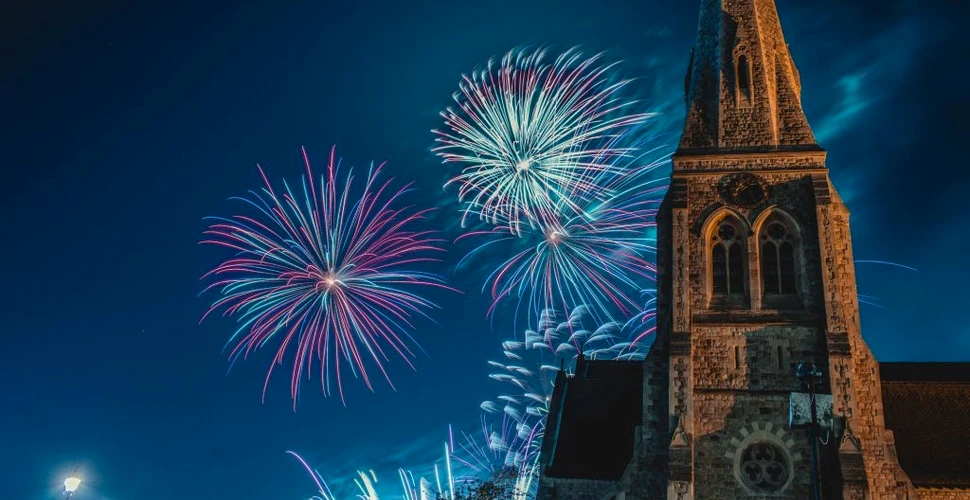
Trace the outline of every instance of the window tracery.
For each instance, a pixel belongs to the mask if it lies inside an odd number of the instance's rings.
[[[796,273],[795,250],[797,240],[793,230],[781,221],[773,220],[767,223],[761,232],[760,238],[761,246],[761,271],[763,292],[767,295],[796,295]]]
[[[711,262],[712,292],[715,296],[720,295],[740,295],[744,293],[744,263],[745,251],[742,231],[730,221],[726,220],[718,224],[717,228],[711,238]]]

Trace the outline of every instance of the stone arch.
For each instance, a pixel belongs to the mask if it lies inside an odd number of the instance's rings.
[[[753,61],[746,43],[739,43],[734,48],[732,55],[733,68],[734,72],[733,79],[736,102],[739,106],[750,106],[753,96]]]
[[[772,422],[756,421],[746,425],[729,441],[728,448],[724,456],[732,461],[732,468],[735,478],[749,494],[760,496],[775,496],[783,494],[790,486],[795,476],[794,465],[802,460],[801,454],[794,450],[795,442],[792,436],[784,426],[776,426]],[[781,454],[775,458],[787,469],[784,481],[777,485],[777,489],[773,491],[755,490],[750,481],[743,478],[746,455],[746,451],[757,445],[765,445]]]
[[[790,225],[793,229],[797,231],[801,240],[802,226],[793,216],[783,209],[774,204],[764,208],[755,218],[750,226],[753,234],[758,234],[766,223],[773,215],[784,219],[786,223]]]
[[[802,225],[786,211],[774,205],[762,211],[755,219],[752,225],[753,232],[752,259],[757,272],[751,279],[757,284],[761,306],[769,308],[789,308],[801,306],[802,300],[806,295],[806,275]],[[784,229],[781,235],[777,234],[778,225]],[[770,231],[774,225],[775,232]]]
[[[746,218],[731,208],[722,206],[711,213],[702,225],[700,233],[703,244],[705,288],[708,307],[733,306],[747,306],[749,294],[749,252],[751,229]]]
[[[748,235],[753,234],[753,230],[752,225],[748,222],[747,218],[738,211],[727,206],[722,205],[709,213],[700,227],[700,236],[705,240],[709,239],[716,225],[726,218],[730,217],[734,218],[740,227],[745,230]]]

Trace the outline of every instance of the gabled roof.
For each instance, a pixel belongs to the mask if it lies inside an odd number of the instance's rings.
[[[581,359],[577,364],[575,375],[558,377],[553,394],[544,444],[543,459],[546,465],[545,476],[550,477],[613,480],[620,477],[632,457],[635,428],[642,423],[643,376],[642,361],[587,361]]]
[[[880,374],[882,381],[883,403],[886,427],[894,432],[897,455],[901,466],[916,486],[950,488],[970,488],[970,363],[880,363]]]

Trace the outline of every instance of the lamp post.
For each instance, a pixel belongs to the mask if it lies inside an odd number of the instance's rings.
[[[811,422],[808,426],[807,433],[811,443],[812,475],[812,481],[814,496],[814,500],[820,500],[821,496],[820,491],[818,455],[819,424],[818,419],[818,413],[816,397],[817,385],[821,380],[822,374],[818,367],[812,363],[800,363],[796,369],[796,378],[801,382],[808,386],[810,401],[810,414]]]
[[[66,478],[63,483],[64,487],[64,491],[65,499],[71,499],[77,490],[82,482],[76,473]]]

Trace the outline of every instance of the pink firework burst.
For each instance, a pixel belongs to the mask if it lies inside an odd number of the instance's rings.
[[[237,215],[227,218],[212,218],[202,243],[227,247],[236,253],[203,276],[215,280],[203,290],[218,290],[221,296],[201,319],[220,308],[240,324],[228,343],[232,362],[272,343],[277,349],[263,386],[263,398],[275,367],[292,361],[291,392],[295,408],[302,381],[311,377],[316,360],[324,396],[330,396],[335,387],[344,403],[343,381],[347,372],[373,390],[370,371],[376,368],[393,388],[385,363],[398,356],[412,368],[417,344],[409,332],[414,329],[413,319],[436,305],[418,293],[421,289],[448,288],[441,277],[419,270],[429,262],[439,262],[442,241],[432,232],[415,228],[430,212],[403,205],[401,198],[409,186],[394,191],[390,181],[377,181],[383,164],[370,167],[359,183],[352,168],[343,176],[333,148],[325,171],[317,185],[304,149],[303,154],[307,173],[297,191],[284,182],[282,191],[276,191],[260,168],[265,186],[247,198],[237,198],[255,208],[255,215]]]

